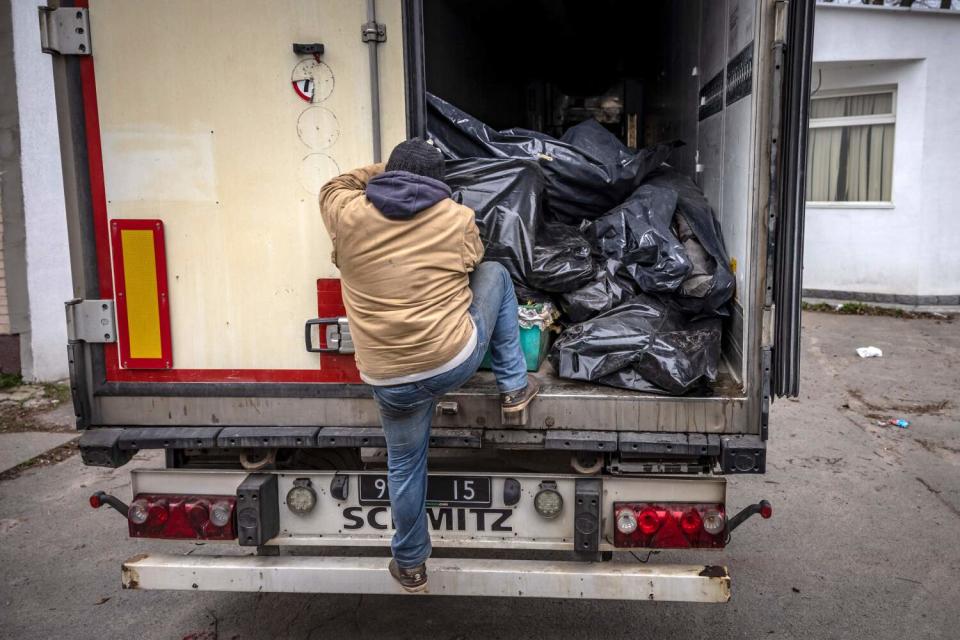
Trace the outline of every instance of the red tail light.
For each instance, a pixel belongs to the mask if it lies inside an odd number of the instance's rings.
[[[761,502],[760,513],[761,517],[765,519],[769,519],[772,515],[772,507],[770,503],[765,500]]]
[[[236,496],[207,496],[139,494],[130,505],[128,516],[129,535],[133,537],[150,538],[176,539],[229,540],[237,538],[235,520]],[[213,519],[225,523],[219,526],[211,519],[211,512],[216,505],[217,517]]]
[[[621,522],[621,516],[626,510],[634,513],[638,526],[631,532],[622,532],[618,527],[614,526],[614,546],[620,548],[713,548],[725,546],[726,534],[724,505],[720,504],[671,503],[667,504],[629,503],[618,502],[614,504],[614,523]],[[622,521],[629,521],[629,517],[624,517]]]
[[[661,518],[657,510],[653,508],[647,507],[639,512],[637,516],[638,524],[638,531],[647,536],[651,535],[657,531],[661,523]],[[618,516],[620,511],[617,511]]]
[[[680,527],[687,536],[695,535],[703,529],[702,518],[696,509],[691,508],[682,513],[680,520]]]

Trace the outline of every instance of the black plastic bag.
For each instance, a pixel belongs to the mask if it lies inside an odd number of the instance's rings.
[[[677,194],[674,190],[650,185],[642,185],[630,197],[593,223],[591,229],[597,250],[604,256],[621,262],[625,271],[637,284],[641,291],[652,293],[672,292],[678,289],[691,270],[691,265],[683,246],[674,234],[671,225],[677,205]]]
[[[499,262],[505,266],[523,298],[542,301],[546,297],[535,292],[561,292],[574,290],[590,280],[595,269],[590,242],[578,229],[557,223],[545,223],[543,210],[544,178],[538,165],[530,160],[508,158],[447,161],[445,180],[452,190],[452,199],[474,210],[479,231],[485,247],[485,259]]]
[[[640,183],[645,175],[665,161],[679,143],[661,144],[633,153],[611,133],[596,121],[588,120],[569,129],[560,140],[539,132],[520,129],[511,129],[499,132],[432,94],[427,94],[428,105],[427,135],[448,158],[522,158],[536,160],[543,170],[546,181],[547,206],[558,219],[568,222],[596,218],[627,197]]]
[[[532,268],[536,235],[542,224],[544,183],[543,174],[535,162],[521,159],[473,159],[447,162],[445,181],[452,190],[452,199],[474,210],[478,229],[485,248],[485,259],[498,262],[505,266],[515,282],[536,290],[528,278]]]
[[[645,184],[674,190],[677,194],[677,205],[673,226],[693,267],[674,295],[673,299],[685,312],[696,315],[728,315],[726,304],[734,296],[735,278],[729,266],[730,261],[724,246],[720,226],[707,199],[693,180],[670,167],[662,166],[645,179]]]
[[[577,228],[559,223],[548,223],[539,228],[533,252],[533,261],[529,280],[535,288],[546,292],[559,293],[573,291],[587,283],[594,277],[595,265],[590,242]]]
[[[681,395],[704,383],[716,380],[720,355],[722,327],[720,318],[690,319],[677,307],[666,300],[640,294],[614,309],[585,322],[569,327],[559,336],[550,352],[550,362],[560,377],[594,382],[633,390]]]
[[[607,260],[605,264],[596,269],[590,281],[579,289],[560,295],[560,305],[566,317],[570,322],[577,323],[585,321],[601,313],[611,310],[636,293],[636,286],[631,280],[621,274],[621,263],[615,260]]]

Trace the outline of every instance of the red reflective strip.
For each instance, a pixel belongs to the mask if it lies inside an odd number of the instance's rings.
[[[98,281],[101,298],[110,299],[113,295],[112,281],[110,277],[109,248],[106,240],[108,235],[105,189],[97,103],[93,62],[88,56],[80,59],[80,69],[85,121],[87,132],[87,142],[88,170],[90,177],[90,185],[98,268]]]
[[[168,286],[163,222],[159,220],[147,220],[117,219],[110,224],[113,250],[114,279],[116,284],[116,302],[117,318],[120,329],[118,339],[121,361],[125,369],[170,369],[172,365],[172,349]],[[122,244],[122,233],[126,230],[149,231],[152,235],[156,278],[158,314],[161,354],[159,358],[136,358],[131,355],[131,348],[126,290],[126,277],[125,256]]]
[[[170,370],[114,370],[108,377],[109,381],[125,382],[209,383],[213,382],[258,383],[324,383],[347,382],[345,374],[335,373],[328,369],[321,370],[277,369],[172,369]]]
[[[320,354],[320,372],[324,381],[331,382],[354,383],[362,383],[353,355]],[[342,287],[340,279],[317,279],[318,317],[341,317],[346,315],[346,311],[342,297]],[[325,347],[325,334],[321,329],[320,345]]]
[[[89,181],[98,277],[99,295],[101,299],[113,299],[114,295],[110,259],[109,237],[101,141],[94,64],[93,56],[81,56],[78,60],[80,75],[88,165]],[[103,345],[108,380],[112,378],[113,373],[119,371],[118,343],[108,343]],[[88,0],[76,0],[77,8],[88,8]]]

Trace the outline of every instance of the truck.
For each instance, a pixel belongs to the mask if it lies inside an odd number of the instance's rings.
[[[467,385],[439,401],[431,434],[428,510],[435,554],[429,563],[431,594],[711,602],[728,601],[732,581],[721,557],[735,530],[751,515],[771,516],[772,507],[758,496],[737,514],[728,509],[732,475],[765,473],[771,402],[797,393],[805,146],[814,0],[672,0],[652,4],[609,0],[271,0],[210,1],[53,0],[38,9],[42,46],[52,57],[67,210],[74,298],[66,303],[71,390],[83,463],[118,469],[140,451],[163,450],[163,462],[131,470],[130,496],[93,492],[91,506],[121,513],[127,536],[140,539],[144,551],[120,563],[123,589],[401,594],[387,572],[391,523],[383,437],[373,396],[359,379],[339,282],[316,198],[328,178],[379,159],[399,141],[425,133],[428,91],[497,126],[519,124],[551,134],[587,116],[600,119],[631,148],[670,138],[686,141],[669,161],[699,184],[715,210],[736,281],[716,382],[683,396],[643,393],[560,378],[544,363],[541,394],[521,415],[503,415],[491,373],[480,371]],[[674,548],[671,557],[716,557],[710,564],[637,562],[631,554]],[[197,553],[173,553],[163,540],[204,541]]]

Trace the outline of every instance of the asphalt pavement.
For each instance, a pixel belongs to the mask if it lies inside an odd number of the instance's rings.
[[[94,488],[129,498],[129,468],[162,465],[160,453],[139,454],[132,464],[118,470],[83,467],[77,455],[59,463],[27,469],[14,478],[0,481],[0,638],[127,638],[192,640],[276,638],[432,638],[436,639],[499,638],[860,638],[902,640],[960,637],[960,321],[839,316],[807,312],[804,319],[801,398],[773,403],[767,475],[732,477],[729,508],[736,509],[764,497],[775,505],[772,520],[753,519],[738,529],[730,546],[719,552],[657,554],[650,562],[699,562],[728,565],[733,581],[733,599],[723,606],[670,603],[343,595],[339,596],[122,591],[120,587],[120,562],[143,551],[207,552],[194,544],[129,540],[123,519],[108,510],[92,511],[86,500]],[[873,345],[883,350],[883,358],[860,359],[854,349]],[[886,424],[890,418],[910,421],[906,429]]]

